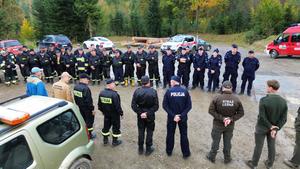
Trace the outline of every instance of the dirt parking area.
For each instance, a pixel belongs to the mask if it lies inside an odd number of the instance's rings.
[[[167,113],[162,109],[161,103],[165,90],[160,87],[157,89],[159,97],[160,108],[156,115],[156,125],[154,135],[154,142],[155,152],[150,156],[138,155],[137,148],[137,135],[138,135],[136,114],[131,110],[131,99],[135,88],[131,87],[118,87],[117,89],[121,97],[122,107],[124,111],[124,118],[121,123],[121,127],[123,144],[114,148],[111,146],[103,146],[102,141],[101,131],[103,123],[103,117],[101,112],[97,111],[94,128],[97,135],[93,157],[93,166],[97,169],[173,169],[225,169],[229,168],[240,169],[248,168],[243,161],[250,159],[252,155],[254,147],[254,129],[256,122],[258,111],[258,102],[261,97],[265,95],[265,81],[269,79],[278,79],[281,83],[280,93],[287,99],[289,106],[289,114],[288,121],[283,130],[279,132],[277,139],[277,154],[274,168],[279,169],[284,169],[286,168],[282,162],[284,158],[289,158],[292,154],[294,138],[293,121],[297,109],[300,104],[300,80],[299,75],[300,59],[294,58],[281,58],[275,60],[266,55],[261,53],[256,55],[260,59],[261,66],[257,73],[254,89],[252,97],[243,96],[239,96],[244,106],[245,112],[245,116],[236,123],[232,145],[232,163],[225,165],[223,162],[222,143],[215,165],[206,160],[205,155],[210,150],[211,142],[211,131],[213,118],[208,114],[208,107],[211,100],[216,94],[209,93],[200,91],[200,89],[190,90],[193,108],[189,113],[188,132],[192,156],[185,161],[182,157],[179,139],[179,131],[177,130],[175,145],[173,156],[169,157],[165,154],[166,122]],[[20,95],[25,92],[25,87],[23,83],[16,86],[7,87],[2,83],[0,86],[0,101]],[[98,94],[104,87],[103,82],[101,85],[91,86],[95,105],[98,100]],[[218,44],[213,44],[213,48],[219,48],[221,54],[224,55],[226,51],[230,49],[230,45]],[[267,157],[267,147],[265,145],[259,166],[259,168],[265,168],[263,162]],[[247,49],[239,49],[244,58],[247,54]],[[239,92],[241,71],[239,74],[238,92]],[[50,90],[51,84],[46,86]],[[224,63],[221,68],[224,70]],[[239,70],[242,71],[241,65]]]

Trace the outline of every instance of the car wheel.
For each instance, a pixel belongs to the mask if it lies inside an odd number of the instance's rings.
[[[83,44],[83,48],[86,49],[87,49],[87,45],[85,44]]]
[[[270,57],[274,59],[278,58],[279,55],[277,51],[276,50],[272,50],[270,53]]]
[[[79,159],[74,162],[73,163],[69,169],[92,169],[91,161],[89,159],[85,158],[81,158]]]

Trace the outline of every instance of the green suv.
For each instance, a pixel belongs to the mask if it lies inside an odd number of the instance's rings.
[[[90,138],[84,121],[77,106],[72,103],[53,98],[38,96],[33,96],[29,97],[22,96],[0,103],[0,169],[25,169],[23,168],[33,169],[91,169],[91,154],[94,147],[94,142]]]

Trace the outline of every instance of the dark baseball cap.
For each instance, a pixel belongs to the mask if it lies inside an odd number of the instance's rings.
[[[155,48],[154,45],[150,45],[149,48],[150,49],[154,49]]]
[[[169,48],[168,46],[166,50],[171,50],[170,46]]]
[[[79,79],[86,79],[90,80],[90,76],[88,74],[84,73],[83,73],[79,75]]]
[[[217,47],[214,51],[214,52],[219,53],[219,49]]]
[[[177,81],[176,82],[180,83],[180,78],[177,76],[173,76],[172,75],[171,80]]]
[[[255,51],[251,50],[247,53],[252,54],[254,54],[254,52]]]
[[[238,48],[238,45],[236,44],[232,44],[232,48]]]
[[[150,81],[149,77],[146,75],[147,76],[143,76],[141,79],[141,83],[144,85],[149,83]]]
[[[127,49],[130,49],[131,47],[131,45],[127,45]]]
[[[186,47],[182,47],[182,50],[186,50],[187,48]]]
[[[115,81],[112,79],[107,79],[106,82],[107,85],[110,84],[114,83]]]
[[[143,45],[139,45],[138,48],[138,49],[142,49],[144,46]]]
[[[223,81],[222,87],[227,89],[231,89],[232,87],[232,83],[229,81],[225,81],[224,83]]]

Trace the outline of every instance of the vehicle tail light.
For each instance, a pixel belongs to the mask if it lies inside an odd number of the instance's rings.
[[[86,132],[88,139],[89,142],[90,140],[90,136],[87,126],[86,128]]]

